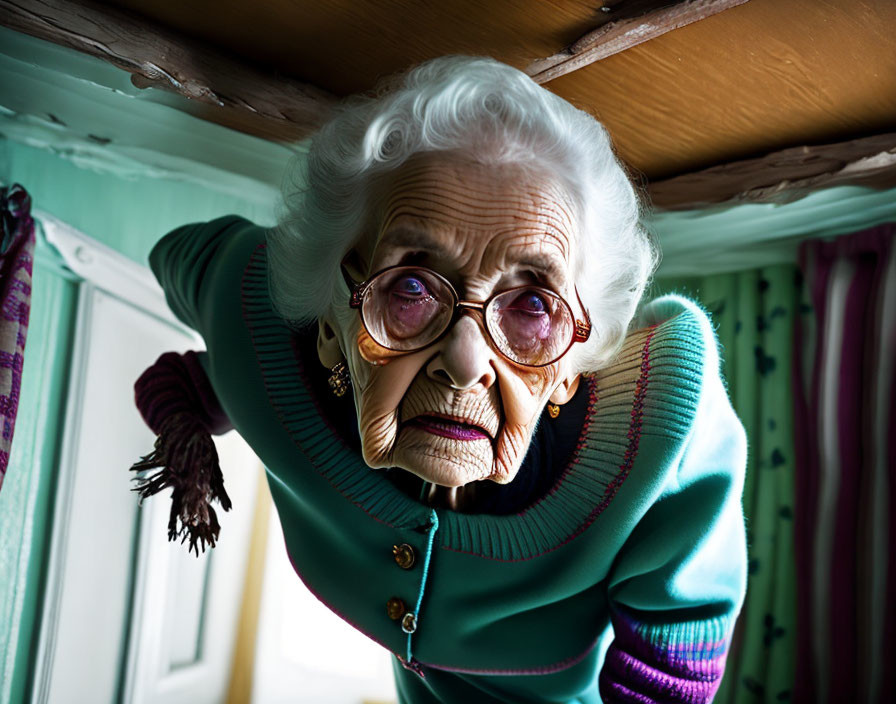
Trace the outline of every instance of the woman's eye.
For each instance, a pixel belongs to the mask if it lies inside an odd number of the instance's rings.
[[[376,307],[381,311],[383,322],[389,336],[394,340],[404,340],[415,336],[423,332],[441,309],[438,302],[420,276],[407,274],[394,280],[387,288],[388,294],[381,307]]]
[[[509,307],[510,309],[532,314],[539,314],[548,312],[549,308],[548,304],[544,297],[535,291],[525,291],[515,298]]]
[[[397,294],[409,297],[418,297],[426,295],[428,292],[424,283],[418,278],[411,276],[405,276],[398,280],[393,287],[393,292]]]

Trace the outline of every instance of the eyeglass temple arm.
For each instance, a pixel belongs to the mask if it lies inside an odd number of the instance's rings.
[[[584,342],[589,339],[591,332],[591,324],[590,317],[583,303],[576,287],[574,288],[579,305],[586,320],[582,321],[577,318],[575,320],[575,324],[573,342]]]
[[[362,304],[364,291],[366,282],[356,282],[349,274],[343,262],[340,266],[340,270],[347,285],[351,293],[349,304],[350,308],[360,308]]]

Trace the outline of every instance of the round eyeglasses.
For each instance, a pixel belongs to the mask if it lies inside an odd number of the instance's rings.
[[[513,363],[527,367],[543,367],[560,359],[571,347],[573,343],[586,341],[590,337],[591,325],[586,311],[584,322],[576,319],[568,302],[550,289],[532,285],[520,286],[497,292],[484,301],[461,300],[451,283],[439,274],[424,267],[398,265],[385,268],[363,282],[357,284],[343,268],[343,274],[351,292],[350,307],[358,309],[365,329],[375,342],[388,350],[400,352],[414,352],[429,346],[446,334],[463,310],[475,310],[482,314],[486,331],[495,349]],[[584,309],[576,291],[580,307]]]

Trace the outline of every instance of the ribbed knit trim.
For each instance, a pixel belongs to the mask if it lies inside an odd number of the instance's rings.
[[[638,621],[630,615],[616,610],[613,615],[614,640],[607,654],[600,680],[601,693],[606,699],[625,699],[633,692],[637,692],[648,701],[654,701],[653,696],[665,701],[687,704],[701,704],[711,702],[723,675],[733,619],[728,616],[678,623],[650,624]]]
[[[440,548],[503,561],[528,560],[561,547],[585,531],[611,502],[633,469],[642,437],[652,435],[681,440],[686,436],[696,409],[702,375],[704,341],[698,317],[686,311],[663,323],[631,333],[613,365],[587,378],[589,402],[582,433],[573,456],[552,491],[524,511],[514,515],[465,514],[440,510]],[[325,424],[301,376],[299,360],[291,342],[291,333],[271,306],[268,290],[266,251],[264,244],[257,246],[243,274],[242,291],[243,311],[271,403],[285,428],[312,464],[341,494],[380,521],[395,525],[405,525],[411,516],[420,516],[421,505],[400,491],[379,472],[371,469]]]

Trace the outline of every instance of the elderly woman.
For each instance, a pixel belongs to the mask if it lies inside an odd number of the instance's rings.
[[[401,702],[487,702],[710,701],[718,685],[733,624],[745,589],[745,538],[740,502],[746,442],[720,379],[715,339],[705,313],[685,299],[669,297],[638,307],[656,255],[639,221],[638,201],[599,123],[511,68],[486,59],[445,58],[417,67],[381,96],[350,101],[315,137],[280,226],[269,233],[236,216],[177,229],[156,246],[150,260],[176,314],[205,337],[208,354],[166,355],[137,382],[138,405],[160,440],[137,469],[164,468],[141,482],[144,495],[174,486],[170,536],[213,545],[219,529],[209,499],[229,506],[208,434],[235,427],[264,461],[295,572],[328,607],[392,653]]]

